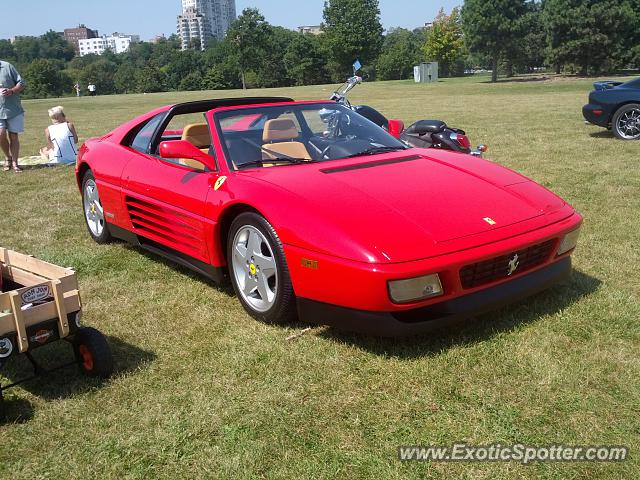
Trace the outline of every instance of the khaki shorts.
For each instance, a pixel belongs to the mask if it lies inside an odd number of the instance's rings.
[[[0,129],[4,129],[9,131],[11,133],[24,133],[24,128],[25,118],[24,113],[16,116],[9,119],[0,119]]]

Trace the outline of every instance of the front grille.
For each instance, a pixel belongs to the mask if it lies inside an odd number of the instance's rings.
[[[510,263],[515,264],[514,259],[517,254],[517,268],[511,272],[511,276],[515,276],[542,264],[548,259],[557,240],[553,239],[546,242],[528,247],[505,255],[480,262],[463,267],[460,271],[460,278],[463,289],[468,289],[481,286],[504,279],[509,277],[510,267]]]

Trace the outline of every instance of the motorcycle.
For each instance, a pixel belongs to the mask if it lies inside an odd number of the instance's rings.
[[[405,129],[403,121],[388,119],[373,107],[365,105],[351,105],[347,97],[348,93],[356,86],[363,82],[363,77],[355,75],[348,79],[342,86],[332,93],[330,99],[337,102],[358,113],[389,132],[393,136],[405,142],[408,146],[424,148],[432,148],[448,150],[469,154],[479,157],[488,150],[485,145],[479,145],[476,150],[471,150],[471,144],[464,130],[447,126],[445,122],[438,120],[420,120]]]

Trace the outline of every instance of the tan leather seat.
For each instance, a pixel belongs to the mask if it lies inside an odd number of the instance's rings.
[[[263,160],[267,160],[271,158],[276,158],[281,155],[294,158],[300,158],[310,160],[312,159],[303,143],[294,140],[299,136],[295,123],[292,119],[286,119],[276,119],[268,120],[265,124],[263,134]]]
[[[211,143],[211,137],[208,125],[204,122],[199,124],[191,124],[184,127],[182,136],[182,140],[188,141],[203,152],[208,154]],[[203,165],[199,162],[189,159],[180,159],[178,163],[196,169],[203,170]]]

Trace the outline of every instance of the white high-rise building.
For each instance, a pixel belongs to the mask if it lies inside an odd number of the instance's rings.
[[[236,11],[235,0],[182,0],[182,14],[178,16],[177,23],[177,31],[182,43],[183,50],[199,45],[201,49],[205,48],[208,41],[213,38],[222,40],[232,22],[236,19]]]

